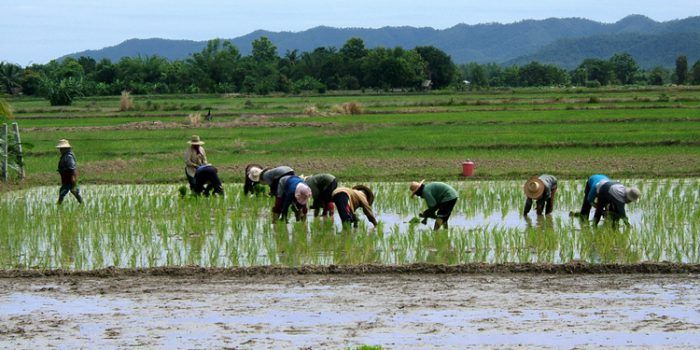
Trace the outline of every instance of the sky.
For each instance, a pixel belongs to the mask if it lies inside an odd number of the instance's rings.
[[[641,14],[660,22],[700,15],[700,0],[539,0],[463,0],[353,0],[349,1],[319,0],[118,0],[0,0],[0,60],[25,66],[34,63],[44,63],[69,53],[115,45],[132,38],[155,38],[205,40],[216,38],[235,38],[259,29],[274,31],[301,31],[318,26],[379,28],[385,26],[410,26],[443,29],[459,24],[508,23],[529,19],[580,17],[608,23],[613,23],[630,14]]]

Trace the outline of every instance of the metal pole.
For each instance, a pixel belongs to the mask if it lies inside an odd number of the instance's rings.
[[[19,175],[20,179],[24,179],[25,175],[23,160],[23,153],[21,139],[18,125],[15,121],[12,124],[15,140],[17,144],[17,153],[16,158],[19,168]]]
[[[8,137],[8,128],[7,124],[3,124],[2,133],[3,147],[2,172],[2,176],[3,182],[7,182],[8,180],[8,146],[9,142]]]

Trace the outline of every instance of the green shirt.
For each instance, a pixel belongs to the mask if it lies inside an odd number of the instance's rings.
[[[456,190],[452,187],[447,184],[440,182],[432,182],[424,185],[422,196],[425,200],[429,208],[434,208],[441,204],[449,201],[458,198],[458,194]]]
[[[333,175],[325,173],[321,173],[323,174],[318,174],[310,176],[311,177],[306,178],[305,183],[311,188],[312,192],[314,198],[318,198],[323,191],[329,187],[332,182],[336,179]]]

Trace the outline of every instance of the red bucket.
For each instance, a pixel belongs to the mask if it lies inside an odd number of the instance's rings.
[[[462,175],[466,177],[468,177],[473,176],[475,165],[472,161],[467,161],[462,163],[463,169],[462,168],[463,172]]]

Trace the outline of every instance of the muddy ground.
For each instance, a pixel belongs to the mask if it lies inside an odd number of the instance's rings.
[[[177,276],[139,274],[106,277],[79,275],[0,278],[0,348],[13,349],[74,348],[161,348],[166,349],[343,348],[366,344],[402,349],[449,348],[700,348],[700,279],[697,274],[581,274],[575,275],[532,273],[454,274],[377,274],[258,274],[253,276],[217,274],[184,274]]]

